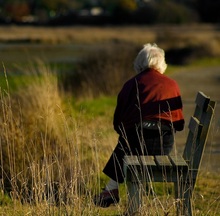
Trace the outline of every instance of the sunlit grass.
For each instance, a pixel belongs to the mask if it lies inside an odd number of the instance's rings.
[[[208,67],[206,66],[211,67],[218,66],[219,68],[220,64],[220,57],[211,57],[213,58],[208,57],[207,58],[203,58],[196,60],[193,62],[192,61],[192,66],[201,67]]]
[[[93,117],[99,116],[103,116],[111,119],[112,121],[112,115],[114,111],[116,104],[116,97],[110,96],[109,97],[105,96],[102,96],[97,98],[80,100],[74,104],[73,105],[77,110],[83,112],[90,117],[95,116]]]

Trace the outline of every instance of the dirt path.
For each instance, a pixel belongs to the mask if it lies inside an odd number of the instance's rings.
[[[194,103],[195,98],[198,91],[201,91],[211,98],[213,100],[217,101],[217,106],[215,110],[215,114],[212,126],[210,132],[203,162],[202,168],[204,171],[208,171],[212,170],[220,174],[220,169],[219,165],[220,161],[220,65],[219,67],[203,68],[202,69],[198,68],[178,71],[170,76],[178,82],[182,95],[184,110],[184,114],[186,122],[186,126],[184,131],[177,133],[176,139],[177,147],[181,152],[183,149],[186,138],[188,132],[187,127],[189,120],[190,116],[193,114],[195,106]]]

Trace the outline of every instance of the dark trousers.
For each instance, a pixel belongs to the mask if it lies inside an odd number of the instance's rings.
[[[125,155],[165,155],[169,154],[172,149],[174,141],[174,136],[173,131],[169,130],[163,131],[144,129],[140,131],[136,129],[131,129],[127,130],[124,134],[119,136],[118,143],[104,169],[103,168],[103,172],[112,179],[120,183],[124,182],[123,163],[123,159]]]

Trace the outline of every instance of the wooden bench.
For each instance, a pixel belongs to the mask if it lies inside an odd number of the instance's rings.
[[[128,209],[127,211],[128,215],[134,215],[139,212],[140,207],[142,204],[142,196],[146,187],[145,185],[154,182],[170,182],[174,183],[177,215],[189,216],[193,215],[191,200],[199,169],[207,139],[208,134],[215,108],[215,102],[210,100],[211,99],[201,92],[198,92],[195,102],[196,106],[194,114],[191,118],[188,127],[189,131],[183,155],[173,155],[139,156],[124,156],[124,165],[125,181],[127,186],[128,196]]]

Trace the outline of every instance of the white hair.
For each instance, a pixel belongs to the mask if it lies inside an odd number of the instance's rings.
[[[149,44],[145,44],[143,48],[138,54],[134,62],[134,68],[137,73],[139,73],[143,71],[148,68],[152,68],[158,71],[162,74],[164,73],[167,67],[167,65],[165,61],[165,53],[163,49],[159,48],[156,44],[152,44],[148,43]]]

